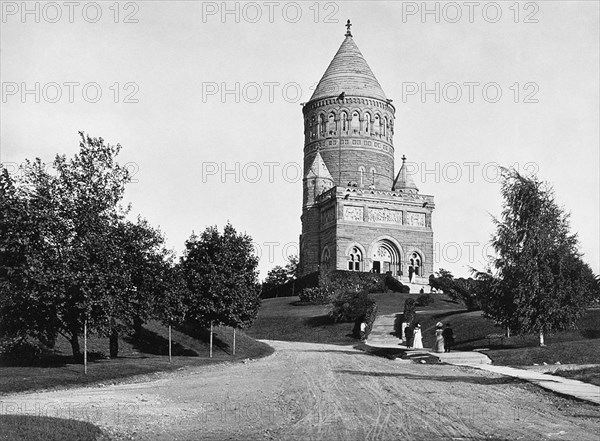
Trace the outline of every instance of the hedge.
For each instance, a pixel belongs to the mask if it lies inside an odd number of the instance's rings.
[[[297,295],[306,288],[313,288],[319,286],[319,272],[313,272],[299,278],[287,282],[281,285],[262,292],[261,293],[261,298],[264,299],[280,297],[288,297]]]

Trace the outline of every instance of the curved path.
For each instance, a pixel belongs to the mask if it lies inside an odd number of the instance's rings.
[[[600,407],[560,398],[498,374],[465,367],[442,365],[424,365],[406,361],[393,361],[368,355],[348,346],[268,341],[276,350],[275,354],[259,360],[186,369],[175,373],[155,375],[133,383],[0,396],[1,413],[41,414],[92,421],[116,439],[165,440],[241,439],[344,440],[405,440],[497,439],[558,439],[597,440],[597,423],[600,416]]]

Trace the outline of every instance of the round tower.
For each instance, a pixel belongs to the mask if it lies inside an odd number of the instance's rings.
[[[394,178],[394,154],[393,141],[395,108],[384,92],[354,41],[348,24],[344,40],[317,86],[310,100],[303,105],[304,125],[304,165],[305,175],[312,165],[318,151],[321,156],[333,181],[335,186],[353,186],[388,191],[392,189]],[[305,185],[305,202],[307,189]]]

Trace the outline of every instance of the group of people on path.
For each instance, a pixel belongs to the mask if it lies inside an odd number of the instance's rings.
[[[448,323],[445,328],[441,322],[436,323],[435,342],[432,350],[439,353],[444,352],[450,352],[450,348],[454,346],[454,334],[450,324]],[[414,349],[423,349],[421,325],[417,322],[414,327],[410,325],[405,328],[404,332],[406,340],[406,347]]]

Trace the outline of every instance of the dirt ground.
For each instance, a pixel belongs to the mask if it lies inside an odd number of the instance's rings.
[[[600,407],[559,397],[528,384],[474,369],[444,365],[417,364],[411,361],[394,361],[367,355],[349,346],[273,341],[268,341],[276,350],[275,354],[259,360],[186,369],[173,373],[156,374],[129,383],[2,396],[0,400],[0,412],[73,418],[97,424],[113,439],[158,440],[259,440],[462,440],[466,439],[555,440],[597,440]]]

